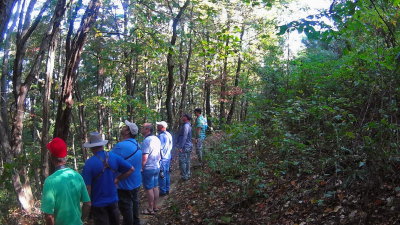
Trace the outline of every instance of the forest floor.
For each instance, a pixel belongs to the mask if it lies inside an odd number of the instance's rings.
[[[173,160],[172,167],[171,190],[169,195],[161,198],[160,205],[161,210],[154,216],[142,216],[142,223],[151,225],[160,224],[289,224],[293,225],[322,224],[400,224],[400,187],[382,182],[379,186],[366,188],[365,183],[354,184],[351,189],[342,188],[345,177],[335,176],[322,176],[318,174],[277,176],[273,174],[265,174],[264,180],[269,184],[264,193],[256,193],[251,188],[246,190],[248,177],[238,177],[236,183],[228,182],[219,172],[213,172],[208,166],[200,167],[194,150],[192,156],[192,178],[184,182],[180,181],[178,159]],[[142,196],[142,207],[146,206],[144,196]],[[272,160],[268,163],[274,163],[272,157],[265,161]]]

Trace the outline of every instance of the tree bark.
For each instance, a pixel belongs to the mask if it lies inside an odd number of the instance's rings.
[[[65,140],[68,139],[71,115],[72,111],[73,99],[73,89],[74,85],[77,75],[76,71],[79,64],[80,58],[83,48],[85,42],[88,34],[97,17],[98,12],[101,4],[101,0],[91,0],[84,14],[79,28],[77,32],[72,40],[71,39],[73,28],[74,19],[70,20],[70,28],[67,36],[66,47],[66,61],[63,78],[61,95],[59,100],[57,112],[54,136],[59,137]]]
[[[238,88],[239,84],[239,80],[241,68],[242,61],[241,54],[242,43],[244,32],[244,25],[242,25],[242,30],[241,30],[239,47],[238,54],[238,59],[236,72],[235,77],[234,87],[237,88]],[[231,124],[232,123],[232,119],[235,111],[237,98],[238,94],[236,93],[234,93],[232,101],[230,110],[228,114],[227,120],[227,124]]]
[[[225,111],[226,91],[226,87],[228,72],[227,66],[228,62],[228,48],[230,39],[229,37],[225,37],[227,38],[225,42],[225,56],[223,65],[223,69],[220,76],[221,85],[220,92],[220,113],[219,117],[220,123],[220,128],[225,122],[225,118],[226,116]],[[228,25],[228,30],[229,28],[229,23]]]
[[[41,42],[40,47],[38,52],[32,61],[31,67],[24,81],[22,81],[23,63],[25,56],[27,43],[33,33],[41,20],[43,14],[49,6],[51,1],[47,0],[43,5],[38,15],[31,25],[31,14],[37,0],[33,0],[29,4],[26,11],[25,22],[22,21],[23,16],[21,12],[20,16],[19,31],[17,34],[17,48],[14,62],[13,79],[13,92],[15,100],[15,107],[16,111],[13,115],[12,136],[10,145],[11,149],[8,160],[9,162],[13,162],[17,158],[21,158],[22,152],[22,137],[25,108],[25,102],[27,94],[34,79],[37,75],[39,71],[39,67],[43,59],[44,55],[48,50],[51,42],[59,31],[59,26],[66,9],[66,4],[65,0],[59,0],[57,3],[56,8],[49,24],[49,28]],[[13,184],[22,207],[25,211],[30,212],[33,206],[34,200],[32,193],[26,166],[17,166],[13,172],[12,178]],[[21,177],[24,179],[22,184]]]
[[[0,45],[3,41],[4,34],[8,24],[10,17],[13,14],[11,13],[14,6],[17,1],[18,0],[2,0],[0,4]]]
[[[48,134],[50,125],[49,121],[50,103],[49,105],[50,100],[52,83],[52,79],[54,70],[55,60],[55,53],[57,48],[58,42],[58,38],[54,38],[51,44],[48,52],[46,72],[45,85],[43,92],[43,102],[42,100],[43,108],[43,116],[42,114],[43,122],[42,128],[41,149],[41,180],[43,184],[45,178],[49,175],[49,162],[48,151],[45,145],[49,142],[49,138]]]
[[[87,128],[85,116],[85,108],[84,104],[79,104],[78,107],[79,126],[78,133],[79,133],[81,138],[80,143],[85,143],[87,140],[87,135],[86,137],[87,132]],[[79,103],[83,103],[83,101],[80,92],[79,86],[76,83],[75,90],[75,96],[77,100]],[[82,148],[82,160],[85,161],[88,159],[88,153],[86,149],[87,148]]]
[[[182,85],[181,94],[181,99],[179,112],[182,114],[185,108],[185,105],[187,84],[189,73],[189,69],[192,52],[192,37],[190,37],[188,49],[188,53],[186,61],[186,66],[185,73]]]
[[[97,67],[97,97],[99,97],[103,96],[104,76],[105,69],[102,66],[101,60],[100,57],[98,57],[97,62],[98,62]],[[97,105],[97,117],[98,115],[97,131],[102,134],[103,134],[104,112],[104,110],[101,102],[98,102]],[[97,53],[100,54],[100,52]]]
[[[205,49],[202,50],[205,52],[206,61],[205,64],[205,82],[204,86],[205,96],[205,106],[208,126],[211,127],[212,127],[211,113],[211,69],[210,71],[212,61],[212,57],[211,55],[207,53]],[[206,36],[207,43],[210,43],[209,37],[209,33],[207,31]]]
[[[0,104],[1,108],[0,117],[0,139],[3,144],[9,143],[10,138],[10,133],[8,123],[8,114],[7,110],[8,104],[8,83],[10,75],[9,70],[10,72],[9,65],[10,67],[9,59],[9,55],[11,44],[11,40],[10,35],[7,35],[6,39],[4,43],[4,51],[2,67],[1,81],[0,92]],[[16,12],[16,16],[15,16],[11,26],[7,31],[8,34],[13,31],[16,25],[18,17],[18,13],[20,13],[21,7],[21,1],[19,1]],[[5,153],[6,148],[7,150],[11,146],[5,146],[1,145],[2,151],[0,152]],[[6,138],[3,142],[2,138]]]
[[[175,65],[173,59],[174,49],[175,43],[176,45],[177,33],[177,26],[185,10],[189,4],[191,0],[186,0],[183,6],[180,8],[178,13],[173,19],[172,29],[173,31],[167,56],[167,60],[168,80],[166,98],[167,120],[169,124],[173,124],[173,116],[172,101],[174,85],[174,69]]]

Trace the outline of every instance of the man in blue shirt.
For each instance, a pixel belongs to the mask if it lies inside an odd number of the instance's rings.
[[[160,175],[159,180],[160,196],[163,196],[169,194],[170,184],[170,175],[169,171],[171,158],[171,152],[173,144],[172,136],[171,135],[166,129],[168,125],[165,121],[160,121],[162,122],[156,122],[158,134],[158,138],[160,139],[161,145],[161,161],[160,170],[164,172],[162,177],[160,172]]]
[[[142,152],[138,146],[138,144],[135,139],[138,133],[138,129],[137,125],[126,120],[125,122],[125,126],[122,127],[120,133],[121,141],[115,145],[111,152],[112,152],[120,156],[129,162],[134,168],[134,172],[127,178],[119,182],[118,189],[118,193],[119,201],[118,203],[120,211],[123,217],[123,225],[140,225],[139,212],[139,201],[138,192],[141,185],[142,179],[141,175],[142,163]]]
[[[179,163],[181,174],[181,178],[185,181],[189,179],[191,174],[190,173],[190,156],[192,149],[192,131],[190,122],[191,120],[191,116],[187,114],[183,114],[181,118],[182,124],[178,134],[177,137],[176,147],[178,151],[179,157]]]
[[[108,143],[108,141],[103,139],[100,133],[96,132],[89,133],[89,141],[83,144],[83,147],[89,148],[93,154],[84,164],[82,175],[92,202],[92,213],[95,225],[116,225],[120,224],[119,217],[118,202],[118,198],[116,186],[120,180],[127,178],[135,169],[125,160],[114,153],[104,151],[104,145]]]

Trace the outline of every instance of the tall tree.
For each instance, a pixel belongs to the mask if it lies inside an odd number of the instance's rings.
[[[220,75],[220,104],[220,111],[219,118],[220,126],[221,126],[225,123],[226,117],[225,107],[226,97],[227,84],[228,70],[228,55],[230,39],[230,33],[229,35],[231,23],[230,18],[230,14],[228,13],[227,25],[226,30],[226,34],[223,35],[225,42],[225,49],[223,59],[224,59],[223,63],[223,67],[221,72]]]
[[[101,4],[101,0],[91,0],[88,5],[84,14],[77,32],[72,39],[72,35],[74,26],[75,18],[70,19],[68,35],[66,41],[66,61],[62,83],[62,89],[60,98],[58,104],[54,134],[55,137],[59,137],[65,140],[68,138],[73,102],[73,89],[77,75],[77,70],[82,52],[83,47],[87,37],[88,33],[96,20],[99,9]],[[78,7],[74,14],[76,15],[80,7]]]
[[[185,104],[187,92],[186,94],[187,86],[187,85],[190,69],[190,62],[192,55],[192,33],[189,33],[189,41],[188,52],[186,60],[185,71],[184,77],[182,85],[181,93],[181,97],[180,108],[179,113],[183,113],[186,104]]]
[[[185,10],[188,6],[190,2],[190,0],[186,0],[183,6],[179,8],[178,14],[173,18],[172,29],[172,34],[170,42],[170,46],[168,50],[167,59],[168,81],[166,97],[166,98],[167,120],[169,124],[173,124],[173,116],[172,101],[174,85],[174,70],[175,64],[173,59],[174,53],[174,47],[176,43],[177,37],[177,27]],[[172,7],[171,9],[171,13],[173,13]]]
[[[230,110],[227,117],[227,124],[231,124],[232,122],[233,116],[235,112],[237,98],[239,93],[237,93],[237,90],[239,86],[239,79],[241,71],[242,59],[242,54],[241,56],[243,38],[245,27],[244,22],[241,29],[238,51],[237,51],[238,56],[236,72],[235,77],[233,94],[233,98],[231,104]]]
[[[41,63],[45,54],[48,50],[52,42],[59,31],[60,23],[66,10],[66,0],[60,0],[58,1],[47,30],[42,39],[37,53],[34,57],[24,81],[23,78],[23,69],[27,46],[28,41],[42,19],[44,13],[50,5],[50,0],[43,3],[43,5],[34,21],[31,23],[31,14],[37,1],[32,0],[26,8],[25,14],[20,12],[20,17],[16,42],[17,49],[14,61],[13,78],[13,93],[15,101],[15,108],[16,112],[12,114],[12,122],[11,141],[6,136],[2,136],[2,142],[7,154],[7,161],[11,163],[16,159],[23,159],[22,149],[23,140],[22,137],[25,108],[25,101],[29,90],[34,79],[39,73]],[[27,168],[29,165],[17,163],[17,165],[13,170],[12,177],[12,181],[20,203],[23,209],[29,212],[33,206],[34,200],[31,189]],[[3,120],[3,124],[7,124],[8,121]],[[23,3],[22,9],[25,8]]]

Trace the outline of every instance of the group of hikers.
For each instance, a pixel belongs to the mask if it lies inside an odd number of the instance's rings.
[[[195,138],[192,140],[191,116],[185,113],[180,117],[182,124],[174,139],[171,134],[167,131],[168,125],[165,121],[156,122],[157,136],[155,135],[152,123],[144,123],[139,130],[138,126],[134,123],[126,120],[120,130],[120,142],[114,145],[111,151],[105,151],[104,146],[108,143],[99,132],[91,132],[88,136],[88,141],[83,144],[83,148],[89,148],[93,154],[85,163],[81,174],[66,166],[67,156],[67,145],[65,141],[57,137],[46,145],[50,153],[51,162],[55,168],[55,172],[45,179],[41,204],[41,210],[45,216],[46,224],[69,225],[75,225],[84,224],[91,217],[95,225],[120,225],[120,215],[122,215],[122,225],[140,225],[139,212],[139,188],[143,185],[147,200],[147,205],[141,213],[148,215],[153,215],[160,210],[157,204],[159,197],[168,195],[170,190],[170,170],[173,146],[178,156],[182,182],[190,179],[190,155],[195,143],[199,163],[203,164],[203,142],[206,136],[207,121],[199,107],[194,110],[196,117],[194,134]],[[140,145],[136,139],[139,133],[145,138]]]

